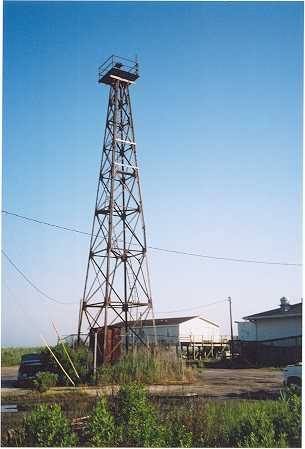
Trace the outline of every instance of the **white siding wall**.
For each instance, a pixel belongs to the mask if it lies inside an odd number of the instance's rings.
[[[257,320],[257,340],[263,340],[280,338],[294,336],[302,334],[302,321],[301,317],[285,317],[287,318],[271,319],[267,319]]]
[[[156,331],[158,343],[162,343],[174,345],[178,344],[180,340],[184,340],[189,341],[190,335],[194,341],[208,340],[219,341],[220,339],[219,332],[219,328],[216,326],[206,322],[199,317],[197,317],[178,325],[156,325]],[[152,326],[145,326],[137,332],[142,339],[151,343],[154,343],[154,332]],[[135,338],[130,330],[129,336],[131,343],[134,337]]]
[[[157,339],[159,343],[160,342],[171,344],[177,344],[179,341],[179,326],[177,325],[157,325],[156,328]],[[149,335],[152,342],[153,342],[154,334],[153,327],[147,327],[145,325],[144,329],[145,335]]]
[[[159,326],[159,324],[156,328],[157,339],[158,343],[175,344],[179,343],[179,325],[167,325]],[[150,343],[154,343],[154,331],[152,326],[144,326],[141,330],[137,331],[139,335],[144,341],[148,341]],[[132,342],[132,332],[129,334]]]
[[[188,321],[184,322],[179,325],[179,334],[181,340],[189,340],[190,336],[196,341],[201,341],[202,339],[207,340],[219,341],[220,339],[219,331],[219,327],[216,326],[205,321],[199,317],[196,317]]]

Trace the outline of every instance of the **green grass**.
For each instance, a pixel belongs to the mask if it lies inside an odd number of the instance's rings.
[[[36,353],[41,351],[43,349],[40,347],[8,347],[6,348],[1,348],[1,366],[10,366],[19,365],[21,360],[21,358],[24,354],[31,353]]]
[[[179,423],[192,433],[193,447],[300,447],[301,441],[301,397],[293,393],[285,399],[269,400],[234,400],[222,401],[200,400],[188,405],[183,403],[170,409],[159,407],[160,422],[168,422],[169,426]]]
[[[301,447],[301,396],[292,391],[281,395],[277,400],[256,401],[252,400],[241,400],[213,401],[202,398],[189,402],[183,399],[174,406],[165,399],[156,404],[148,398],[147,393],[143,395],[137,386],[123,386],[118,396],[109,398],[109,411],[113,416],[117,425],[126,421],[126,425],[122,432],[118,434],[126,444],[121,444],[120,439],[114,438],[113,446],[135,447],[139,446],[160,447],[295,447]],[[99,402],[99,397],[87,399],[71,395],[59,401],[53,401],[60,404],[63,413],[70,422],[72,418],[91,415],[95,405]],[[26,413],[13,413],[8,423],[8,417],[4,414],[2,418],[2,425],[3,445],[7,446],[5,439],[8,428],[20,428],[24,416],[29,414],[35,402],[27,405]],[[89,447],[85,426],[80,435],[83,447]],[[100,417],[96,423],[97,427],[93,434],[104,429],[105,419],[99,424]],[[158,435],[163,441],[156,440]],[[53,403],[45,398],[46,403]],[[146,437],[151,439],[145,443]],[[185,435],[189,436],[186,441]],[[105,417],[103,412],[101,418]]]

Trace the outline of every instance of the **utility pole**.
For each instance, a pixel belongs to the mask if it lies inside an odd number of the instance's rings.
[[[231,340],[230,350],[231,354],[231,359],[233,359],[234,348],[233,333],[233,329],[232,312],[232,307],[231,303],[232,303],[231,297],[228,297],[229,306],[230,318],[230,322]]]
[[[84,291],[80,307],[78,333],[79,340],[83,324],[87,325],[87,338],[99,328],[103,339],[103,363],[108,361],[112,343],[110,326],[119,324],[125,336],[125,350],[128,351],[131,336],[135,336],[135,343],[146,344],[141,335],[141,321],[150,318],[154,321],[147,256],[147,244],[138,165],[136,151],[136,144],[129,89],[139,77],[138,62],[115,56],[111,56],[99,69],[98,82],[109,86],[109,96],[104,139],[91,236]]]

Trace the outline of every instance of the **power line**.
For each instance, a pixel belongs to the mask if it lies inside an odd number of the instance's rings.
[[[20,306],[19,297],[17,300],[17,296],[12,290],[9,286],[7,282],[3,279],[3,282],[12,298],[13,298],[17,307],[20,308]],[[33,327],[36,327],[36,323],[34,323],[33,318],[28,312],[27,308],[23,308],[22,311],[27,317],[28,321],[30,322]]]
[[[6,211],[7,210],[2,210],[2,213],[6,213],[4,214],[10,215],[32,222],[45,225],[63,230],[77,233],[85,235],[91,236],[91,234],[86,232],[81,231],[77,229],[54,224],[44,221],[25,216],[18,214]]]
[[[22,270],[17,267],[17,266],[6,253],[3,249],[1,251],[2,253],[8,261],[14,268],[29,284],[34,289],[44,297],[49,300],[56,303],[64,305],[73,305],[78,304],[80,303],[68,302],[63,302],[51,297],[34,284],[23,272]]]
[[[232,262],[249,263],[269,265],[292,266],[302,266],[302,264],[294,263],[289,263],[273,261],[268,261],[252,259],[242,259],[236,258],[222,257],[193,253],[177,250],[172,250],[156,247],[148,247],[151,249],[166,252],[173,253],[190,256],[208,259],[216,260],[220,260]]]
[[[153,250],[176,254],[189,256],[207,259],[214,260],[219,260],[231,262],[244,263],[260,264],[267,265],[290,266],[302,267],[302,264],[298,263],[291,263],[285,262],[271,261],[252,259],[235,258],[215,256],[196,253],[179,250],[174,250],[163,248],[158,247],[148,246],[148,248]],[[63,230],[77,233],[89,236],[92,234],[80,230],[75,228],[66,227],[47,222],[29,217],[14,213],[2,210],[3,213],[17,217],[22,219],[40,224],[46,225],[51,227]]]
[[[172,313],[181,312],[186,311],[200,309],[211,306],[217,304],[222,303],[227,301],[227,299],[223,299],[223,300],[216,301],[211,303],[199,306],[184,308],[185,309],[174,310],[163,312],[157,312],[161,314]]]
[[[31,286],[33,288],[44,297],[49,300],[57,303],[63,305],[74,305],[79,303],[69,302],[63,302],[51,297],[34,284],[12,260],[3,249],[1,251],[2,253],[8,261],[14,268]],[[184,311],[199,309],[206,307],[223,302],[227,301],[225,300],[221,300],[215,302],[200,306],[191,307],[183,309],[167,311],[165,312],[157,312],[161,314],[173,313],[177,312]]]

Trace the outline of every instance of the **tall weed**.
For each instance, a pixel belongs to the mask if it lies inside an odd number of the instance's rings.
[[[38,372],[35,376],[35,377],[32,383],[34,389],[38,390],[40,392],[45,392],[49,390],[52,387],[56,386],[58,379],[58,375],[54,373],[48,372]]]
[[[210,401],[197,403],[192,407],[183,406],[173,411],[170,415],[166,416],[160,411],[162,420],[169,419],[172,427],[178,423],[192,433],[192,447],[300,447],[301,441],[301,402],[300,397],[293,395],[288,402],[279,400],[273,401],[224,401],[220,402]]]
[[[106,364],[98,369],[97,378],[98,385],[113,384],[124,384],[135,381],[145,384],[156,383],[164,383],[172,381],[185,381],[190,382],[194,380],[194,372],[191,368],[187,368],[184,361],[176,355],[176,353],[162,348],[157,350],[152,351],[142,348],[136,348],[122,356],[114,365]]]

